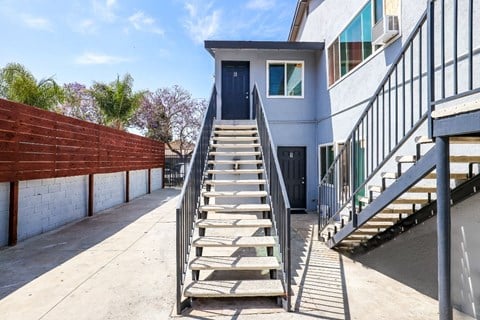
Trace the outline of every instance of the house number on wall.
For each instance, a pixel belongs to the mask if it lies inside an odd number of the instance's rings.
[[[294,154],[295,153],[291,152],[290,151],[289,156],[292,160],[294,158]]]
[[[233,74],[233,77],[237,77],[238,75],[239,74],[235,71]]]

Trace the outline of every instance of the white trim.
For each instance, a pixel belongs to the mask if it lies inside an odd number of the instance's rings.
[[[304,93],[305,88],[304,84],[305,72],[305,64],[304,60],[266,60],[266,98],[281,99],[304,99],[305,91]],[[284,63],[284,71],[286,74],[286,64],[301,64],[302,77],[301,82],[301,96],[276,95],[269,95],[269,64],[281,64]],[[284,80],[284,90],[287,91],[287,78],[285,73]]]

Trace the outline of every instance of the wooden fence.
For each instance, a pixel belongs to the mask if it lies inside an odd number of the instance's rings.
[[[156,141],[132,134],[32,107],[0,99],[0,182],[71,176],[99,173],[106,173],[164,167],[164,144]]]
[[[93,215],[93,182],[94,174],[119,172],[126,171],[126,201],[129,201],[129,171],[148,169],[149,174],[148,189],[150,193],[150,168],[164,168],[165,162],[165,149],[164,144],[147,138],[69,117],[29,106],[0,99],[0,182],[10,182],[10,244],[15,244],[18,213],[18,181],[82,175],[89,175],[89,193],[88,214]]]

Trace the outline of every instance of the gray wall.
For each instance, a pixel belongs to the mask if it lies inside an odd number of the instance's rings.
[[[8,240],[8,231],[9,209],[9,183],[0,183],[0,246],[7,244]]]
[[[264,50],[217,50],[215,54],[215,67],[218,111],[217,118],[221,118],[221,61],[250,61],[250,92],[256,82],[267,114],[276,146],[302,146],[307,148],[307,209],[312,210],[316,209],[318,175],[317,171],[316,148],[317,143],[315,135],[317,90],[315,67],[317,63],[317,54],[312,51]],[[266,66],[267,60],[304,60],[304,98],[266,98]]]
[[[367,267],[372,268],[433,298],[437,299],[437,263],[436,218],[432,218],[424,223],[399,236],[367,254],[354,258]],[[474,315],[475,309],[476,317],[480,317],[480,249],[480,213],[478,206],[480,195],[476,195],[452,208],[452,297],[455,308],[470,315]]]

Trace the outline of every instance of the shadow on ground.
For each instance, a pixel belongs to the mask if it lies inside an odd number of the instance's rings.
[[[314,239],[314,227],[316,223],[317,215],[313,213],[292,215],[291,247],[292,257],[292,313],[286,314],[278,303],[277,299],[270,298],[216,299],[194,299],[193,308],[184,312],[183,316],[193,319],[211,319],[217,317],[235,320],[250,315],[256,318],[261,319],[265,317],[282,319],[299,317],[304,318],[314,318],[330,320],[350,320],[350,315],[342,256],[337,252],[329,249],[322,243]]]
[[[115,208],[115,215],[112,208],[96,214],[94,217],[83,219],[51,232],[31,238],[18,244],[17,246],[0,250],[0,300],[25,285],[76,256],[102,242],[107,242],[110,237],[161,205],[178,195],[179,191],[171,189],[162,189],[154,192],[162,192],[162,197],[152,197],[145,195],[130,202],[128,207],[122,205]],[[111,246],[112,250],[119,250],[112,241]],[[67,228],[71,232],[58,232]]]

